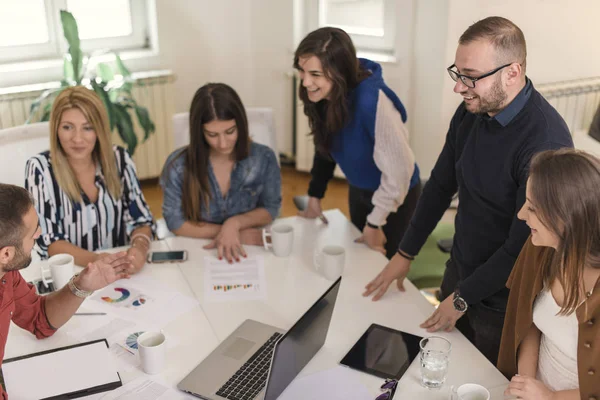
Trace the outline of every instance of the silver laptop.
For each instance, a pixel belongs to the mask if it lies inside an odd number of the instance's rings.
[[[233,400],[274,400],[278,397],[319,350],[325,342],[341,281],[340,277],[305,313],[287,332],[281,329],[252,320],[246,320],[178,384],[179,389],[206,400],[228,399]]]

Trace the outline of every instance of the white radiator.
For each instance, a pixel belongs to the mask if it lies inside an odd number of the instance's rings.
[[[537,90],[554,106],[561,115],[567,124],[572,135],[575,148],[586,151],[600,157],[600,142],[588,135],[589,128],[595,113],[600,103],[600,77],[591,77],[589,78],[558,82],[536,86]]]
[[[536,88],[557,110],[565,120],[572,134],[579,131],[588,131],[594,115],[600,103],[600,77],[592,77],[583,79],[550,83],[536,86]]]
[[[137,79],[133,89],[133,94],[138,104],[147,108],[157,130],[143,144],[143,131],[139,126],[134,114],[132,118],[139,142],[133,157],[140,179],[146,179],[158,177],[166,158],[173,150],[173,136],[171,120],[175,110],[174,95],[174,74],[170,71],[155,71],[143,73],[134,73],[133,78]],[[31,103],[46,89],[53,86],[53,84],[45,85],[32,85],[0,89],[0,129],[7,128],[24,124],[28,116]],[[115,131],[112,138],[115,144],[124,145]]]

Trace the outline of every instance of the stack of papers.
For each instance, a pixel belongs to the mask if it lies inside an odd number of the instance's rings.
[[[297,378],[289,385],[279,398],[279,400],[297,400],[316,399],[339,400],[372,400],[373,396],[369,394],[368,390],[364,385],[357,381],[357,373],[345,367],[338,366],[334,368],[311,374],[303,377]]]
[[[175,389],[168,386],[158,379],[149,379],[145,377],[141,377],[111,392],[85,397],[81,399],[88,400],[189,400],[197,399],[197,398]]]

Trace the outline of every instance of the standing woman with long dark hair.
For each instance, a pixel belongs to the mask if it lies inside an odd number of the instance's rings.
[[[349,183],[349,204],[352,223],[363,232],[359,240],[390,258],[394,255],[415,208],[421,189],[419,171],[409,144],[408,132],[405,125],[407,117],[405,109],[399,98],[383,81],[381,65],[366,59],[358,59],[351,39],[346,32],[338,28],[324,27],[310,33],[302,40],[295,53],[294,66],[299,72],[301,81],[299,92],[314,140],[316,150],[311,175],[308,208],[299,214],[309,219],[322,216],[320,201],[324,196],[328,181],[332,178],[336,164],[340,166]]]

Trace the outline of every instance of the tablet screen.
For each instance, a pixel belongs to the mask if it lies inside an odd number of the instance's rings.
[[[395,330],[390,328],[375,324],[372,324],[344,357],[340,363],[357,370],[362,371],[383,378],[399,379],[406,371],[412,362],[419,354],[419,343],[422,337]]]

